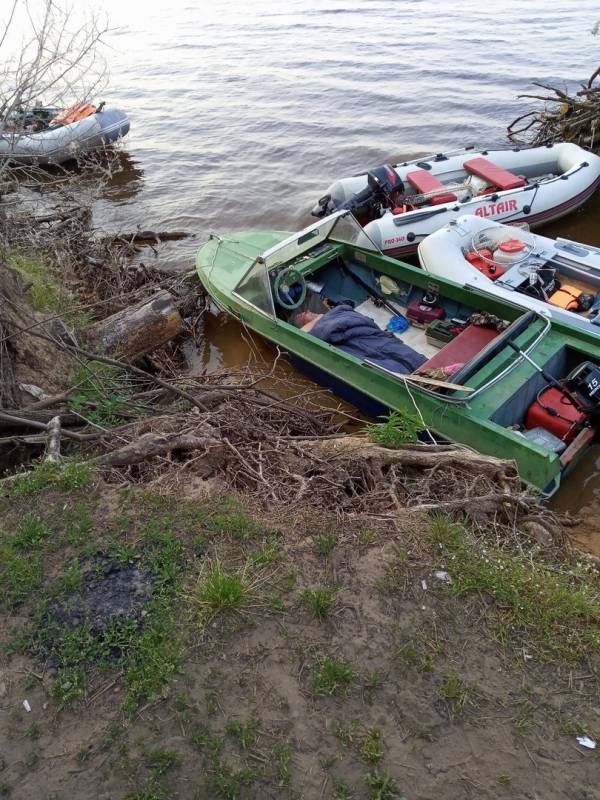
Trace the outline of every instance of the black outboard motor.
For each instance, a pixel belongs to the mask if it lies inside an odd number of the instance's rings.
[[[368,186],[345,203],[339,208],[351,210],[358,217],[366,217],[375,218],[380,215],[385,207],[394,207],[404,193],[404,183],[391,165],[385,164],[370,170],[367,174]]]

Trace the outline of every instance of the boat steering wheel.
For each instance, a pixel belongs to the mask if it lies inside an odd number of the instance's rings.
[[[286,310],[294,310],[301,306],[306,297],[307,291],[306,281],[302,273],[298,270],[292,267],[280,271],[275,278],[274,283],[274,293],[276,302]],[[292,288],[296,286],[300,288],[300,293],[297,299],[293,300],[290,292]]]

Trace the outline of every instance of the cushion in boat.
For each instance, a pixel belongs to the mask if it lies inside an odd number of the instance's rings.
[[[478,157],[470,160],[465,161],[463,165],[465,170],[478,176],[486,180],[493,186],[502,191],[521,187],[525,185],[526,181],[522,178],[494,164],[486,158]]]
[[[406,178],[417,191],[424,194],[445,189],[445,185],[429,172],[423,169],[419,169],[406,174]],[[450,192],[445,192],[429,199],[430,204],[434,205],[451,202],[457,199],[456,195]]]
[[[433,368],[441,368],[457,363],[466,364],[492,340],[499,335],[498,331],[492,328],[471,324],[416,370],[417,374]]]

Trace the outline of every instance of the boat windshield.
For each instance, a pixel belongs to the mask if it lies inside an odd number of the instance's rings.
[[[291,236],[266,251],[262,256],[268,271],[287,262],[295,261],[301,256],[315,250],[330,240],[337,242],[359,245],[368,249],[379,251],[376,246],[365,233],[352,214],[348,211],[343,210],[337,212]]]
[[[269,275],[273,269],[284,264],[295,262],[304,255],[318,254],[326,250],[327,242],[352,244],[377,252],[381,252],[366,234],[350,212],[343,209],[285,239],[260,255],[237,285],[234,293],[275,319],[275,312]]]

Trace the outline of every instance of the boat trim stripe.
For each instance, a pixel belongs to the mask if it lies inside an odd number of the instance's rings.
[[[554,218],[558,212],[561,215],[567,212],[570,207],[576,208],[585,202],[596,190],[600,184],[600,176],[594,182],[579,194],[562,203],[547,210],[534,215],[527,215],[512,219],[512,215],[504,218],[497,217],[493,220],[500,223],[513,222],[538,222],[548,218]],[[408,254],[416,252],[418,245],[418,241],[412,244],[398,248],[382,249],[383,254],[389,256]]]

